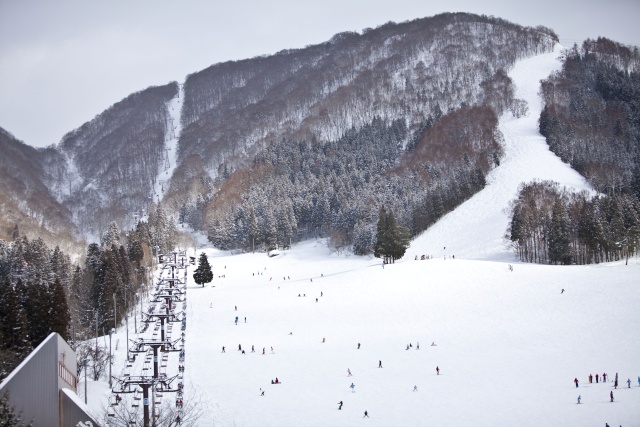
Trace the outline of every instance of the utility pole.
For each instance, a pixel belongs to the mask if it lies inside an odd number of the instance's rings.
[[[88,360],[86,357],[84,360],[84,377],[85,375],[84,386],[85,404],[87,404],[87,378]]]
[[[112,333],[116,330],[114,329],[113,329],[109,331],[109,386],[111,389],[112,385],[112,345],[111,347],[112,341]]]
[[[117,312],[116,307],[116,295],[117,294],[113,293],[114,311],[114,330],[118,328],[117,327],[116,322],[117,322],[116,317]]]

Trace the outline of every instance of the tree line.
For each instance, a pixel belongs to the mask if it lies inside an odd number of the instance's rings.
[[[442,216],[484,187],[486,174],[498,163],[502,155],[501,136],[497,128],[497,115],[489,106],[474,106],[428,117],[420,127],[413,132],[408,131],[404,120],[395,120],[388,126],[380,116],[360,129],[353,128],[337,140],[328,142],[283,140],[267,146],[255,156],[251,165],[233,172],[222,182],[218,192],[199,197],[194,203],[182,205],[180,218],[195,228],[207,230],[210,241],[217,247],[226,249],[265,250],[278,246],[288,246],[292,241],[317,236],[329,237],[331,246],[338,250],[349,248],[356,254],[373,254],[376,240],[376,213],[372,206],[385,206],[393,211],[398,224],[408,229],[409,236],[420,233]]]
[[[603,37],[596,40],[586,40],[579,49],[576,45],[565,54],[562,70],[542,82],[542,93],[545,104],[539,120],[539,127],[551,150],[585,177],[598,192],[609,194],[631,193],[640,196],[640,53],[637,48],[626,47]]]
[[[88,245],[86,254],[80,262],[75,263],[57,247],[51,251],[40,237],[32,240],[20,235],[19,228],[15,228],[12,241],[0,240],[0,377],[6,376],[30,352],[52,332],[57,332],[74,347],[79,342],[98,335],[108,334],[109,330],[120,325],[127,313],[143,295],[150,278],[153,256],[173,250],[178,243],[178,235],[173,218],[168,217],[161,206],[153,206],[146,221],[139,221],[136,228],[122,233],[115,222],[111,222],[100,243],[92,243]],[[97,347],[80,351],[80,358],[86,357],[101,358],[102,350]],[[100,377],[96,367],[93,374]]]
[[[597,195],[593,197],[586,193],[574,193],[560,187],[558,183],[546,181],[521,184],[517,200],[512,201],[510,224],[505,238],[510,241],[520,260],[527,262],[558,264],[587,264],[620,260],[638,254],[640,247],[640,200],[632,194]]]

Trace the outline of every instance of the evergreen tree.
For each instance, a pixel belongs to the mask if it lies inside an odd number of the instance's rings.
[[[570,244],[571,240],[570,235],[570,221],[564,204],[559,197],[555,202],[552,210],[551,223],[549,233],[548,243],[549,261],[552,263],[560,263],[564,265],[571,264],[572,258],[571,248]]]
[[[384,206],[380,206],[379,214],[376,232],[376,239],[374,249],[374,256],[378,258],[382,257],[386,254],[385,237],[385,233],[387,229],[387,217],[386,212]]]
[[[32,422],[26,423],[23,421],[21,413],[16,413],[15,409],[11,405],[9,401],[8,393],[3,394],[5,395],[0,396],[0,426],[5,427],[30,427],[33,425]]]
[[[50,321],[49,323],[51,332],[56,332],[61,335],[67,341],[69,337],[70,315],[64,288],[59,279],[56,279],[54,283],[51,287],[51,291],[50,302],[51,306]]]
[[[199,258],[198,266],[193,275],[194,280],[197,284],[201,284],[204,288],[204,283],[210,283],[213,278],[213,273],[207,257],[203,251]]]
[[[389,260],[393,263],[396,259],[400,259],[405,253],[409,243],[410,233],[406,227],[399,226],[391,209],[387,213],[383,207],[381,207],[379,214],[376,236],[376,242],[374,252],[375,257],[384,257],[385,261]]]
[[[103,247],[109,248],[113,245],[120,245],[120,231],[118,225],[114,220],[109,223],[108,229],[105,233],[103,237]]]

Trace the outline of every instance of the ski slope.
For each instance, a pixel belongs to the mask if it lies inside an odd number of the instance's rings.
[[[543,136],[539,134],[537,123],[542,107],[538,94],[540,81],[562,67],[558,57],[563,47],[557,44],[554,52],[522,60],[517,63],[509,74],[516,87],[516,98],[524,99],[529,105],[529,116],[516,119],[507,112],[500,118],[499,128],[503,135],[505,155],[500,165],[487,175],[487,186],[452,212],[447,215],[413,241],[405,257],[412,258],[428,255],[436,257],[453,256],[457,258],[474,259],[513,260],[512,251],[506,248],[503,238],[510,220],[507,213],[510,201],[516,198],[519,184],[538,180],[552,180],[576,191],[593,191],[584,178],[550,151]]]
[[[203,288],[192,282],[193,267],[188,271],[185,352],[185,401],[191,398],[202,412],[198,426],[391,426],[410,425],[465,426],[629,426],[640,425],[640,274],[640,260],[585,266],[550,266],[517,263],[502,242],[508,219],[504,211],[520,183],[536,179],[552,179],[578,190],[590,189],[583,179],[551,153],[536,129],[540,106],[537,96],[537,82],[559,67],[558,51],[519,62],[510,74],[518,87],[518,97],[528,100],[530,112],[526,118],[501,117],[500,127],[505,137],[505,160],[489,175],[487,187],[414,240],[404,259],[383,268],[379,258],[332,254],[323,240],[303,242],[273,258],[263,253],[235,255],[209,248],[200,249],[207,254],[216,277]],[[107,388],[101,382],[89,386],[89,404],[97,414],[104,408]],[[621,384],[610,403],[611,382],[587,384],[588,375],[606,372],[611,380],[618,372]],[[415,255],[434,254],[434,260],[414,261]],[[125,332],[121,328],[113,339],[122,344]],[[124,345],[117,347],[118,361],[124,361]],[[632,388],[626,388],[626,378],[632,379]],[[277,377],[282,384],[270,384]],[[576,390],[574,377],[581,382]]]

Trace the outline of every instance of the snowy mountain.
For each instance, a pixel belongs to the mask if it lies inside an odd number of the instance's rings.
[[[640,415],[640,345],[638,280],[640,263],[636,256],[626,267],[623,262],[567,267],[517,263],[502,243],[506,218],[501,212],[524,179],[554,179],[576,189],[590,189],[574,171],[548,151],[534,125],[540,106],[535,97],[540,79],[559,67],[559,45],[554,52],[522,60],[509,72],[521,97],[529,102],[531,115],[516,119],[503,114],[499,125],[505,136],[505,159],[489,176],[486,187],[413,241],[406,257],[395,264],[383,266],[378,258],[338,254],[329,250],[325,240],[310,240],[270,258],[263,253],[237,255],[202,246],[216,274],[212,283],[202,288],[194,283],[188,273],[184,365],[185,405],[194,404],[203,412],[195,425],[250,426],[347,426],[356,425],[523,426],[556,425],[573,426],[635,425]],[[90,383],[89,404],[97,414],[104,416],[108,391],[103,383]],[[157,405],[174,406],[174,395],[165,393]],[[433,255],[433,260],[414,260],[418,254]],[[124,345],[117,348],[118,361],[124,360]],[[607,373],[607,382],[587,379]],[[120,376],[125,364],[118,362],[114,371]],[[123,342],[125,331],[120,329],[114,339]],[[168,369],[176,369],[178,362],[171,358]],[[617,389],[612,386],[615,375],[621,379]]]
[[[497,18],[461,13],[452,13],[395,24],[391,22],[362,32],[339,33],[326,43],[295,50],[284,50],[274,55],[218,64],[187,76],[184,83],[147,88],[122,100],[81,127],[68,133],[59,144],[42,152],[41,165],[48,177],[43,183],[54,198],[69,211],[64,214],[81,235],[95,241],[115,219],[123,230],[131,227],[151,203],[160,201],[177,217],[181,209],[188,210],[191,225],[205,232],[213,220],[246,224],[237,211],[222,213],[235,197],[250,197],[240,176],[260,176],[266,170],[254,162],[268,148],[281,142],[287,149],[304,143],[303,156],[314,150],[329,152],[331,144],[345,145],[343,139],[359,132],[359,144],[372,145],[371,137],[390,128],[393,135],[383,153],[372,154],[357,160],[357,170],[336,163],[334,173],[350,177],[349,182],[369,181],[368,176],[385,176],[379,168],[389,169],[402,164],[401,155],[420,145],[423,132],[440,118],[454,112],[458,125],[474,115],[480,123],[486,107],[499,114],[514,102],[505,73],[518,59],[551,50],[557,38],[551,29],[523,27]],[[352,234],[366,234],[371,224],[365,211],[367,192],[345,187],[345,195],[332,194],[339,189],[323,169],[322,186],[331,186],[321,199],[312,199],[291,205],[298,220],[292,231],[317,227],[326,236],[342,222],[346,241],[352,240]],[[426,181],[438,198],[448,193],[454,176],[461,181],[459,194],[443,204],[455,206],[482,186],[482,178],[500,156],[499,150],[487,150],[487,144],[497,144],[497,135],[477,149],[471,141],[462,140],[452,161],[447,155],[427,160],[430,177],[420,177],[415,183]],[[266,205],[254,207],[260,221],[269,214],[283,215]],[[359,206],[341,206],[354,190]],[[374,124],[375,128],[367,141],[361,130]],[[278,229],[280,241],[288,240],[284,225]],[[390,193],[389,200],[399,206],[406,203]],[[374,185],[385,188],[394,184],[380,181]],[[410,203],[428,203],[426,195]],[[410,207],[403,216],[406,223],[412,215]],[[309,173],[319,173],[313,165],[309,165]],[[448,144],[431,151],[441,153]],[[268,224],[258,224],[265,232]]]

